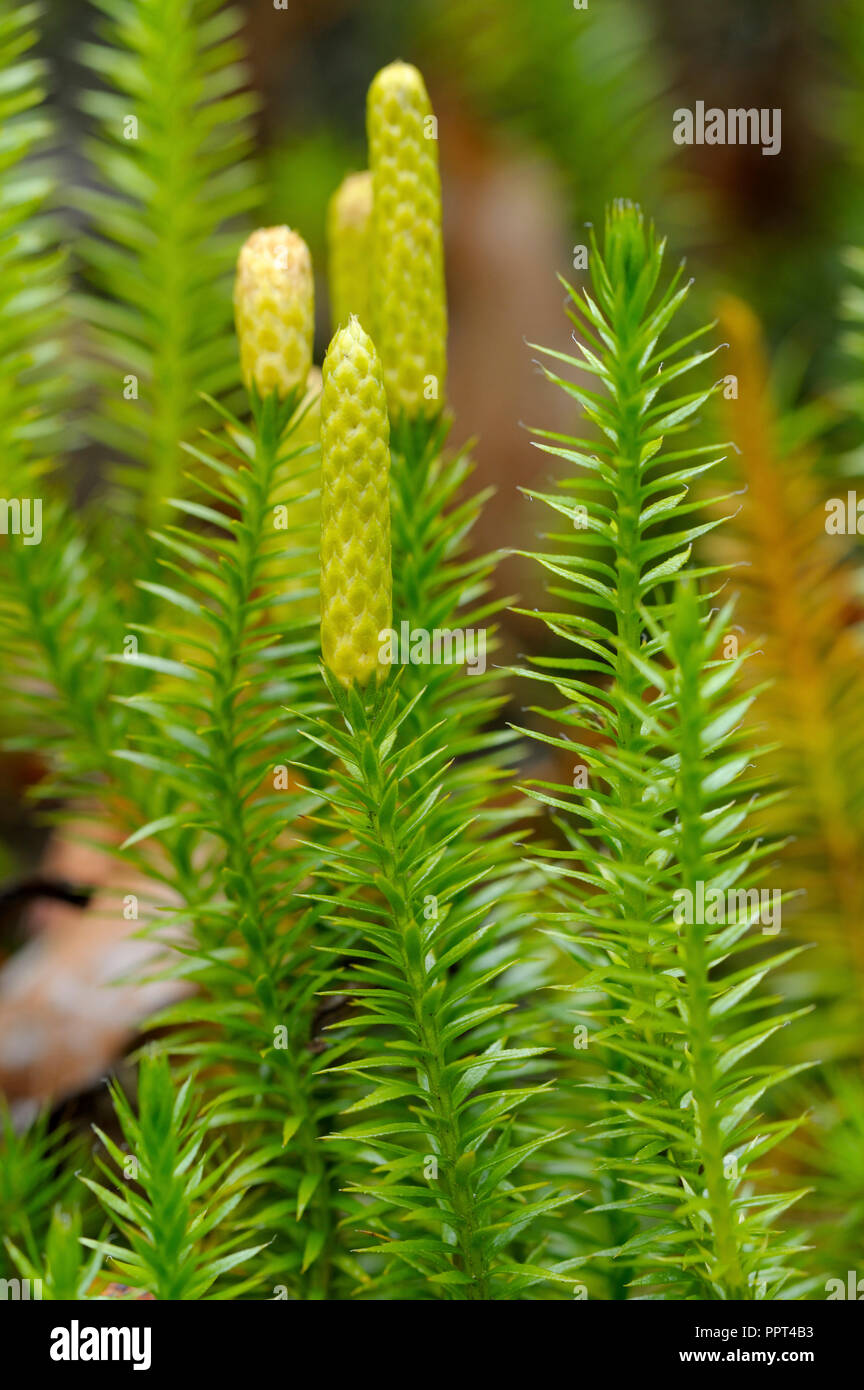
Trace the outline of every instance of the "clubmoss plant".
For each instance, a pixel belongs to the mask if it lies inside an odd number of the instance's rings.
[[[377,1107],[377,1123],[346,1123],[334,1135],[339,1147],[390,1176],[355,1180],[350,1190],[361,1200],[349,1218],[384,1238],[371,1252],[385,1259],[374,1287],[380,1297],[404,1285],[412,1269],[417,1292],[462,1298],[499,1298],[544,1281],[546,1273],[520,1264],[519,1239],[534,1219],[571,1198],[546,1190],[532,1202],[510,1187],[510,1174],[550,1136],[522,1133],[514,1114],[534,1092],[519,1069],[544,1053],[542,1046],[506,1046],[493,1022],[513,1009],[519,994],[511,951],[515,916],[513,828],[484,801],[500,773],[498,741],[479,732],[496,705],[486,682],[457,668],[407,667],[394,676],[389,694],[378,657],[390,622],[389,515],[378,489],[387,477],[387,423],[379,377],[366,336],[354,322],[337,333],[328,353],[322,407],[322,652],[334,709],[309,728],[310,740],[337,770],[331,801],[336,879],[350,886],[351,908],[345,912],[333,894],[315,897],[331,912],[346,956],[366,962],[340,976],[336,986],[363,1006],[359,1019],[349,1021],[350,1054],[338,1073],[362,1084],[346,1114]],[[441,453],[445,432],[409,378],[418,382],[430,360],[417,358],[411,372],[391,373],[387,396],[396,446],[393,462],[394,621],[430,629],[488,617],[496,608],[481,604],[491,561],[463,559],[463,542],[479,503],[457,497],[470,469],[464,455],[448,461]],[[370,149],[375,205],[372,222],[373,295],[377,264],[409,266],[417,240],[440,244],[440,204],[429,193],[432,180],[420,114],[431,115],[419,73],[396,64],[373,81],[369,97]],[[393,279],[389,294],[375,301],[376,344],[398,355],[404,308]],[[402,1060],[392,1076],[384,1054],[356,1061],[355,1025],[384,1028]],[[345,613],[375,610],[379,628],[359,659],[353,644],[345,657]],[[455,747],[476,753],[469,778],[452,766],[437,734],[445,709],[452,719]],[[433,330],[446,319],[442,282],[431,275],[418,289],[434,305]],[[443,357],[443,338],[422,347]],[[498,1080],[498,1089],[482,1089],[487,1076]],[[380,461],[377,476],[369,481],[371,461]]]
[[[367,111],[373,194],[370,257],[373,297],[372,334],[383,363],[391,422],[393,608],[399,625],[406,622],[409,631],[481,633],[490,653],[495,645],[493,622],[506,603],[488,596],[497,556],[472,553],[469,537],[487,497],[467,491],[474,463],[465,449],[450,453],[445,449],[450,423],[445,407],[447,311],[443,273],[440,184],[437,167],[437,127],[421,75],[408,64],[396,63],[380,71],[369,88]],[[509,732],[489,729],[501,704],[500,681],[490,666],[466,679],[463,667],[445,664],[416,666],[410,663],[403,669],[403,689],[410,696],[424,690],[423,716],[409,715],[409,727],[417,734],[437,720],[447,721],[454,766],[449,777],[454,816],[475,815],[479,834],[484,834],[495,786],[508,777],[503,767],[511,740]],[[387,354],[395,364],[388,378]]]
[[[153,728],[120,756],[163,775],[175,791],[178,812],[140,829],[134,839],[169,836],[182,823],[208,867],[209,892],[199,897],[191,916],[193,940],[180,947],[200,993],[161,1018],[183,1031],[170,1044],[197,1057],[206,1087],[221,1072],[212,1121],[270,1136],[280,1151],[261,1190],[280,1238],[268,1251],[275,1286],[300,1281],[301,1292],[320,1297],[328,1276],[323,1252],[330,1226],[323,1150],[318,1146],[315,1077],[320,1062],[308,1051],[315,993],[324,977],[312,966],[309,911],[294,895],[315,861],[289,839],[292,823],[315,804],[315,797],[288,783],[287,762],[299,753],[298,733],[276,717],[280,701],[303,711],[311,699],[313,620],[302,602],[302,581],[315,545],[293,515],[306,493],[313,446],[303,439],[303,423],[314,399],[305,390],[312,333],[311,275],[307,248],[295,233],[283,227],[253,234],[239,255],[235,297],[241,354],[250,384],[251,429],[223,409],[228,437],[206,433],[210,448],[188,450],[210,473],[209,504],[177,503],[189,519],[209,522],[216,534],[208,539],[175,527],[160,534],[167,582],[150,585],[153,594],[195,625],[162,629],[172,646],[169,658],[141,653],[138,664],[163,679],[158,688],[128,702]],[[287,561],[281,514],[291,518],[293,562]],[[224,1085],[225,1046],[230,1056],[230,1084]]]
[[[740,747],[739,722],[752,700],[734,686],[741,659],[713,659],[732,618],[727,607],[709,621],[694,585],[708,572],[689,563],[692,542],[714,526],[688,488],[711,465],[716,447],[674,441],[711,394],[702,388],[670,400],[665,388],[712,355],[689,350],[705,329],[668,343],[668,325],[689,291],[677,273],[665,287],[660,282],[664,250],[638,208],[619,202],[608,211],[603,249],[592,241],[592,289],[569,291],[580,356],[549,354],[596,379],[596,391],[547,371],[547,376],[579,401],[598,438],[539,435],[538,447],[584,469],[554,494],[536,494],[576,529],[553,537],[558,549],[538,556],[566,607],[543,616],[571,650],[569,656],[537,660],[536,678],[565,697],[564,708],[541,711],[565,732],[537,735],[573,760],[572,783],[533,785],[533,794],[561,814],[567,845],[547,860],[558,908],[551,916],[576,969],[576,1019],[594,1021],[589,1048],[605,1069],[605,1110],[594,1124],[603,1197],[594,1210],[609,1217],[613,1246],[602,1255],[623,1272],[623,1283],[662,1290],[665,1296],[732,1299],[776,1296],[793,1274],[785,1241],[770,1226],[795,1196],[768,1196],[748,1184],[754,1165],[796,1122],[756,1120],[751,1113],[763,1094],[797,1068],[750,1061],[750,1055],[790,1018],[770,1015],[771,1000],[758,993],[764,976],[797,952],[767,952],[750,897],[715,929],[701,916],[685,929],[676,908],[702,891],[751,887],[755,867],[772,849],[746,836],[745,801],[758,811],[764,788],[745,775],[754,750]]]

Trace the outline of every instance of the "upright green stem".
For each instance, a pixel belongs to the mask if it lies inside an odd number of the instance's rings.
[[[687,988],[687,1014],[693,1102],[697,1121],[697,1138],[701,1151],[701,1179],[708,1193],[710,1217],[718,1265],[717,1280],[730,1299],[748,1299],[751,1295],[742,1269],[729,1184],[724,1169],[723,1142],[718,1120],[716,1067],[710,1012],[711,996],[705,926],[695,920],[684,928],[682,951]],[[700,785],[705,773],[699,733],[704,724],[700,693],[699,645],[682,643],[679,655],[681,685],[678,704],[682,716],[679,791],[681,884],[696,898],[697,883],[708,875],[703,842],[702,800]]]
[[[641,532],[639,523],[641,428],[638,408],[639,378],[637,367],[626,347],[625,331],[622,326],[622,344],[621,429],[617,462],[619,486],[619,501],[617,511],[618,544],[616,558],[618,605],[616,611],[617,634],[619,643],[616,658],[616,685],[618,690],[634,699],[638,696],[639,675],[629,657],[629,652],[638,649],[641,623],[638,608],[640,598],[637,553]],[[636,716],[623,700],[619,700],[617,715],[619,749],[626,753],[633,753],[638,733]],[[633,783],[626,778],[620,789],[622,805],[633,804]]]
[[[617,466],[619,486],[616,518],[618,542],[615,559],[618,601],[615,612],[618,647],[615,664],[617,747],[625,756],[635,752],[639,733],[636,717],[622,694],[634,701],[638,698],[638,674],[627,653],[638,648],[640,639],[638,546],[640,539],[640,421],[638,407],[639,374],[634,352],[628,349],[626,323],[619,326],[622,378],[620,397],[622,403]],[[614,1240],[621,1243],[635,1234],[636,1225],[616,1208],[609,1215]],[[644,915],[644,898],[636,888],[624,885],[623,892],[627,910],[634,919]],[[612,1278],[617,1297],[626,1299],[632,1271],[628,1265],[621,1269],[613,1265]],[[617,795],[622,808],[633,806],[635,785],[626,774],[620,774]],[[619,1177],[613,1176],[610,1196],[615,1201],[625,1200],[628,1193]],[[632,862],[635,847],[624,842],[621,846],[621,858]],[[613,1140],[613,1151],[622,1159],[624,1154],[619,1143]]]
[[[385,894],[389,903],[402,905],[393,908],[393,923],[398,934],[399,962],[408,993],[413,1019],[424,1060],[419,1078],[430,1099],[430,1140],[440,1160],[439,1177],[450,1206],[462,1270],[470,1278],[465,1297],[470,1300],[489,1299],[488,1269],[476,1241],[478,1222],[462,1144],[458,1111],[447,1069],[447,1060],[431,993],[434,988],[427,975],[427,946],[422,945],[418,925],[422,915],[422,905],[407,862],[406,848],[390,824],[384,825],[377,811],[372,811],[369,816],[380,873],[390,891]],[[390,781],[379,748],[368,728],[354,733],[362,786],[372,807],[380,806]]]
[[[238,723],[238,701],[243,691],[243,656],[253,596],[261,564],[266,523],[271,507],[286,423],[271,396],[257,411],[258,435],[255,458],[246,482],[242,525],[238,528],[236,554],[229,581],[231,598],[213,668],[213,762],[223,789],[215,808],[227,846],[226,866],[231,876],[231,892],[240,910],[238,926],[249,951],[248,974],[261,1015],[262,1031],[273,1038],[284,1023],[272,985],[277,966],[272,897],[250,847],[252,836],[246,813],[248,788],[244,785],[239,763],[243,738]],[[310,1210],[322,1235],[322,1252],[312,1264],[309,1285],[312,1298],[325,1298],[329,1277],[326,1248],[331,1228],[327,1173],[309,1100],[308,1083],[291,1048],[273,1049],[270,1054],[278,1059],[280,1079],[299,1124],[292,1141],[302,1156],[304,1170],[316,1183]]]

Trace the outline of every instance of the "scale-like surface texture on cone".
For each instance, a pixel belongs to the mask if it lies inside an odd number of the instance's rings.
[[[321,408],[322,444],[321,553],[321,641],[324,664],[343,682],[365,684],[379,665],[380,632],[391,627],[392,618],[389,492],[389,425],[381,365],[371,340],[355,317],[333,337],[324,363]]]
[[[329,201],[327,220],[329,288],[331,307],[331,318],[334,330],[347,324],[351,314],[356,315],[364,329],[370,329],[370,273],[372,190],[372,174],[368,171],[347,175]]]
[[[235,319],[240,348],[242,376],[247,387],[256,386],[260,395],[264,396],[275,390],[282,399],[294,388],[305,384],[312,360],[314,321],[314,288],[310,253],[302,238],[285,226],[257,230],[248,238],[239,255],[234,294]]]
[[[368,101],[368,135],[373,184],[372,245],[372,333],[381,356],[389,405],[395,416],[403,412],[412,417],[436,415],[442,407],[445,389],[447,320],[441,227],[441,200],[437,142],[430,102],[420,73],[409,65],[398,61],[378,72],[370,87]]]

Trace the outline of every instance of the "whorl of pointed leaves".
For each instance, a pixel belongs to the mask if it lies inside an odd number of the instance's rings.
[[[234,1214],[245,1193],[262,1181],[270,1153],[259,1146],[250,1157],[220,1156],[220,1140],[214,1141],[190,1077],[175,1091],[167,1058],[143,1056],[139,1067],[137,1116],[119,1085],[111,1084],[111,1094],[126,1150],[94,1126],[113,1164],[96,1160],[106,1182],[83,1178],[117,1228],[117,1236],[111,1241],[83,1241],[108,1256],[120,1279],[134,1288],[152,1293],[158,1301],[237,1297],[258,1283],[254,1259],[263,1246],[242,1244],[247,1233]],[[249,1267],[248,1283],[240,1277],[226,1282],[222,1276],[246,1263]]]
[[[385,676],[388,666],[379,662],[383,633],[392,623],[392,596],[389,499],[390,485],[389,423],[380,363],[372,341],[354,317],[333,338],[324,361],[321,406],[322,476],[321,517],[321,644],[324,663],[345,685],[355,681],[365,686],[374,672]]]
[[[262,398],[274,390],[281,400],[306,382],[312,362],[314,327],[314,287],[309,250],[302,238],[285,226],[258,229],[252,233],[242,247],[238,258],[234,292],[235,317],[244,383],[250,389],[254,386]]]
[[[368,170],[348,175],[331,197],[327,213],[328,273],[332,325],[334,329],[346,325],[352,313],[368,329],[370,325],[370,264],[371,246],[372,176]]]
[[[568,519],[568,529],[549,538],[556,548],[537,557],[554,578],[551,593],[563,603],[544,620],[568,648],[566,656],[537,659],[534,677],[564,696],[563,708],[542,711],[557,727],[536,736],[572,759],[573,781],[535,784],[532,793],[559,812],[567,846],[546,856],[564,948],[576,963],[580,1016],[594,1019],[593,1054],[605,1060],[607,1117],[597,1121],[596,1139],[604,1145],[598,1173],[615,1176],[612,1199],[596,1209],[626,1214],[626,1234],[607,1256],[672,1297],[755,1297],[783,1286],[782,1250],[769,1222],[788,1203],[745,1190],[739,1180],[785,1130],[752,1116],[754,1105],[783,1072],[748,1058],[782,1021],[761,1018],[760,980],[773,963],[760,958],[765,940],[751,928],[752,912],[721,930],[681,929],[673,918],[673,892],[698,881],[734,889],[769,848],[746,839],[742,801],[754,786],[739,779],[753,753],[739,747],[738,724],[750,701],[735,690],[736,662],[711,663],[730,613],[727,609],[707,630],[690,589],[669,590],[668,580],[688,564],[692,541],[717,523],[702,520],[688,490],[717,449],[675,440],[710,393],[700,389],[670,401],[666,387],[711,354],[687,352],[697,333],[667,343],[667,327],[686,294],[678,273],[664,290],[658,287],[664,251],[637,209],[619,203],[608,213],[604,251],[592,243],[592,291],[570,291],[580,357],[549,354],[594,377],[598,390],[546,373],[580,403],[599,436],[571,438],[540,432],[539,447],[579,467],[556,494],[532,493]],[[761,959],[737,963],[748,950]]]
[[[599,429],[597,437],[572,437],[536,430],[536,447],[579,467],[579,476],[563,480],[559,495],[526,490],[566,518],[570,530],[554,537],[561,549],[536,556],[548,571],[566,582],[551,591],[578,603],[582,611],[549,615],[586,656],[582,670],[613,678],[608,688],[585,688],[584,703],[593,721],[607,723],[622,748],[636,748],[641,743],[632,702],[642,687],[627,653],[639,648],[642,626],[639,607],[663,605],[663,584],[689,561],[693,541],[720,523],[690,516],[705,509],[689,495],[690,484],[717,461],[717,446],[674,443],[713,392],[702,388],[670,401],[664,388],[712,356],[715,349],[689,355],[685,349],[708,330],[703,328],[670,345],[663,336],[690,289],[680,285],[682,266],[662,292],[655,295],[666,250],[637,207],[618,202],[609,209],[603,254],[592,237],[592,288],[581,293],[567,285],[579,357],[541,348],[542,353],[596,379],[596,391],[544,368],[545,375],[581,405],[585,418]]]
[[[447,319],[441,221],[441,197],[435,121],[421,73],[408,63],[396,62],[379,71],[369,88],[367,108],[369,159],[373,182],[371,285],[372,334],[382,360],[388,401],[393,417],[433,417],[440,413],[445,392]]]
[[[476,1299],[507,1297],[548,1279],[547,1271],[521,1264],[512,1247],[533,1220],[570,1200],[569,1194],[522,1190],[513,1183],[519,1165],[556,1135],[520,1128],[517,1113],[535,1091],[521,1079],[519,1068],[545,1050],[525,1045],[526,1028],[501,977],[513,963],[516,945],[496,929],[483,849],[465,841],[465,826],[451,826],[445,809],[447,756],[432,734],[414,740],[404,734],[409,711],[397,680],[373,694],[327,680],[336,709],[309,724],[309,741],[329,755],[332,771],[332,848],[318,878],[340,888],[315,898],[331,911],[351,962],[333,988],[357,1004],[347,1023],[352,1059],[331,1069],[355,1081],[355,1100],[332,1139],[371,1167],[350,1189],[357,1199],[351,1224],[380,1238],[366,1250],[384,1258],[385,1270],[369,1288],[379,1296],[393,1296],[400,1289],[428,1296]]]

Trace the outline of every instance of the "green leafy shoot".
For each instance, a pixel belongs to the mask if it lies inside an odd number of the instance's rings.
[[[434,732],[416,740],[404,735],[413,704],[402,700],[399,680],[366,693],[344,688],[327,676],[334,709],[309,725],[309,741],[332,759],[332,852],[339,882],[350,891],[350,911],[331,893],[316,897],[332,912],[351,963],[338,988],[356,1002],[358,1011],[346,1021],[356,1055],[335,1069],[365,1084],[346,1114],[362,1116],[331,1136],[373,1165],[376,1172],[353,1186],[361,1202],[353,1218],[380,1236],[371,1250],[385,1258],[385,1279],[374,1286],[379,1293],[393,1288],[395,1261],[410,1267],[397,1277],[431,1296],[486,1299],[510,1296],[519,1280],[526,1286],[546,1275],[523,1270],[512,1260],[510,1246],[536,1217],[570,1199],[514,1183],[519,1164],[554,1135],[520,1135],[517,1112],[534,1093],[520,1069],[544,1050],[526,1041],[507,989],[497,983],[513,961],[513,944],[490,916],[484,856],[450,821],[446,806],[446,757]],[[371,1121],[361,1112],[378,1111]]]
[[[220,1156],[218,1142],[212,1142],[191,1077],[175,1092],[167,1058],[143,1056],[140,1062],[137,1117],[119,1085],[110,1089],[125,1143],[125,1150],[96,1128],[113,1165],[97,1160],[106,1182],[83,1179],[117,1227],[117,1237],[109,1241],[83,1240],[110,1260],[124,1282],[161,1300],[194,1300],[224,1297],[227,1286],[235,1298],[242,1292],[243,1284],[224,1280],[227,1274],[254,1259],[262,1245],[242,1246],[245,1233],[234,1214],[247,1189],[262,1181],[270,1153],[259,1147],[253,1154]]]

